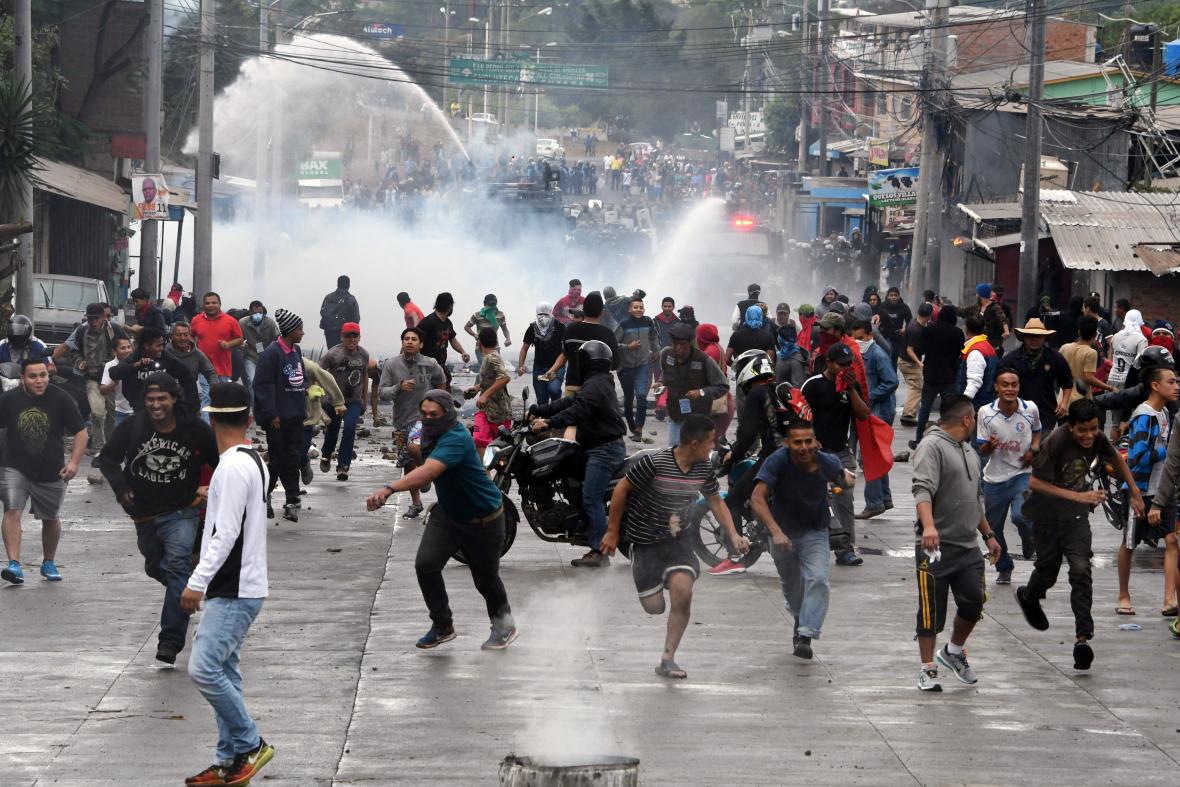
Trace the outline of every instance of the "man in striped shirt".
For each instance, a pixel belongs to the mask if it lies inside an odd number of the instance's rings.
[[[670,606],[664,650],[656,673],[663,677],[684,679],[687,673],[675,663],[675,654],[690,618],[693,584],[699,573],[699,565],[686,531],[691,507],[703,496],[713,515],[725,528],[729,541],[741,555],[749,550],[748,541],[737,533],[730,515],[719,493],[718,481],[708,460],[714,439],[714,426],[710,417],[699,414],[689,414],[682,423],[680,441],[677,446],[640,454],[617,485],[611,499],[608,531],[601,541],[600,551],[608,556],[613,554],[619,540],[623,514],[627,510],[627,537],[631,544],[632,571],[641,604],[650,615],[662,614],[665,609],[664,589],[668,591]]]

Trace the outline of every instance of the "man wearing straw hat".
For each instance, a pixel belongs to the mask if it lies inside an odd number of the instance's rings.
[[[1064,419],[1069,401],[1069,394],[1073,387],[1073,378],[1068,364],[1060,353],[1047,345],[1046,341],[1055,331],[1047,329],[1041,320],[1035,317],[1029,319],[1023,328],[1016,328],[1016,333],[1021,342],[1019,347],[1005,355],[998,366],[1015,368],[1019,376],[1021,397],[1035,403],[1041,416],[1042,440],[1051,431],[1058,419]]]

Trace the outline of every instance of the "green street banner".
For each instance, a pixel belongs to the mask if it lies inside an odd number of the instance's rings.
[[[312,159],[299,162],[296,175],[298,180],[341,180],[341,164],[339,159]]]
[[[451,85],[464,85],[529,84],[556,87],[574,87],[607,88],[609,84],[609,68],[605,66],[577,65],[552,63],[542,63],[508,60],[486,60],[456,57],[451,59],[448,78]]]

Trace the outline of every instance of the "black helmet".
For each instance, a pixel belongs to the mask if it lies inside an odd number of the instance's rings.
[[[1133,361],[1133,366],[1141,370],[1145,370],[1152,367],[1164,366],[1168,368],[1175,368],[1174,359],[1170,351],[1165,347],[1156,345],[1152,345],[1144,349]]]
[[[34,328],[32,320],[27,316],[20,314],[14,314],[10,319],[7,327],[10,346],[15,349],[22,349],[27,346],[33,334]]]
[[[592,340],[583,343],[577,351],[578,368],[583,383],[595,374],[610,372],[613,364],[613,352],[607,344],[598,340]]]

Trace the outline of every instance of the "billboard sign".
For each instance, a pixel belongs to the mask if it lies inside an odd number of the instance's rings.
[[[132,178],[132,215],[135,220],[169,220],[169,211],[168,207],[169,195],[163,174],[134,174]]]
[[[873,207],[893,207],[914,204],[917,200],[919,167],[908,168],[883,169],[868,172],[868,200]]]

